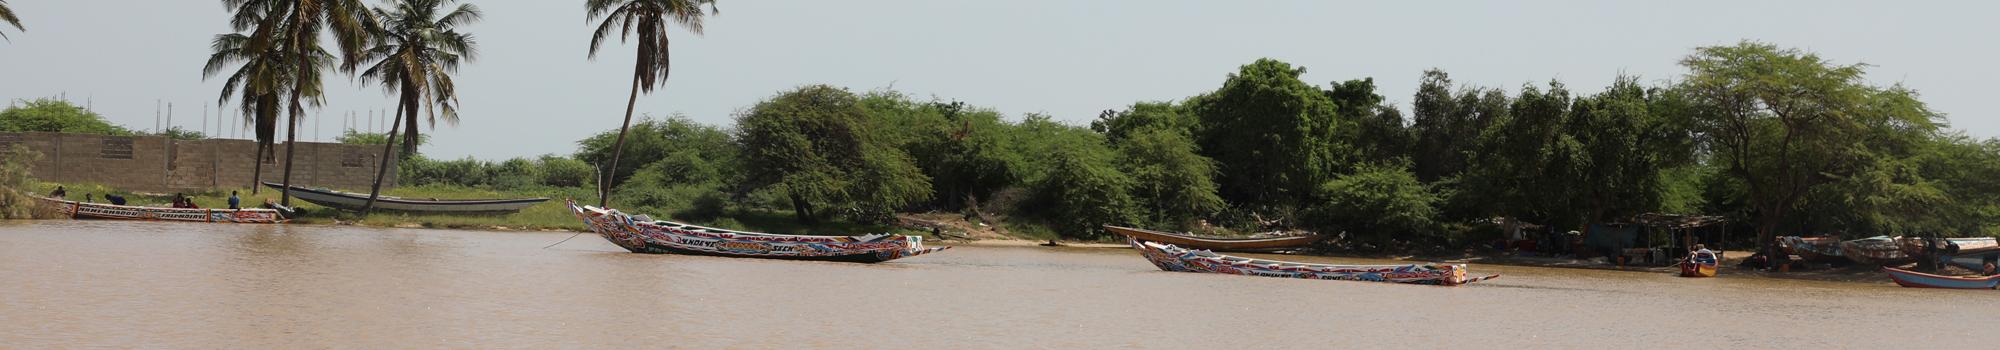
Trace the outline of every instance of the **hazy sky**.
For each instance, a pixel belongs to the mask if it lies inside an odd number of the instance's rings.
[[[1011,116],[1040,111],[1072,123],[1086,123],[1099,112],[1143,100],[1173,100],[1216,88],[1229,72],[1262,56],[1309,67],[1305,79],[1321,86],[1333,81],[1373,76],[1388,99],[1407,106],[1423,69],[1446,69],[1459,83],[1508,88],[1560,79],[1578,93],[1595,93],[1621,72],[1654,82],[1683,74],[1676,62],[1696,46],[1732,44],[1747,38],[1815,51],[1838,62],[1872,63],[1869,79],[1878,84],[1902,83],[1918,90],[1934,109],[1949,114],[1953,126],[1981,137],[2000,136],[2000,111],[1990,96],[2000,78],[2000,26],[1989,17],[2000,9],[1994,2],[1664,1],[1422,2],[1074,0],[956,1],[934,0],[880,1],[721,0],[721,14],[710,18],[703,38],[674,27],[674,74],[666,87],[639,99],[638,112],[659,116],[681,113],[708,124],[728,124],[736,112],[783,89],[822,82],[861,91],[890,87],[918,96],[936,96],[999,109]],[[211,36],[227,31],[224,8],[214,0],[9,0],[27,32],[2,27],[12,42],[0,42],[0,100],[64,94],[131,128],[151,129],[156,98],[175,103],[175,125],[198,130],[203,106],[208,104],[212,129],[220,83],[199,76]],[[478,38],[481,57],[457,74],[463,124],[439,125],[424,153],[434,157],[498,158],[575,152],[575,140],[618,126],[630,84],[632,46],[611,43],[596,62],[585,58],[590,29],[580,0],[483,0],[486,21],[464,28]],[[379,89],[335,80],[327,87],[329,107],[301,126],[301,139],[333,138],[349,111],[384,110],[393,104]]]

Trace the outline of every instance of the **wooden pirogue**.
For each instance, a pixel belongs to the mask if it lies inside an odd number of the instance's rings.
[[[97,219],[196,222],[231,223],[253,223],[257,224],[280,223],[289,221],[276,210],[259,208],[249,209],[206,209],[150,207],[77,202],[68,200],[43,197],[36,197],[47,205],[52,205],[52,210],[73,219]]]
[[[1464,264],[1350,265],[1316,264],[1246,258],[1217,254],[1207,250],[1196,250],[1128,237],[1128,243],[1156,266],[1164,271],[1213,273],[1273,277],[1383,282],[1453,286],[1496,278],[1500,275],[1469,278]]]
[[[786,235],[737,231],[655,220],[644,216],[631,216],[616,210],[577,205],[572,199],[566,203],[591,230],[620,247],[636,253],[705,255],[734,257],[874,263],[937,252],[951,247],[923,247],[922,237],[887,234],[876,234],[860,236],[832,236]]]
[[[1994,289],[2000,285],[2000,276],[1972,277],[1957,277],[1929,274],[1887,267],[1882,268],[1899,286],[1914,288],[1978,289]]]
[[[1263,238],[1214,238],[1126,227],[1106,225],[1105,229],[1110,232],[1145,241],[1164,243],[1194,249],[1204,249],[1218,251],[1234,251],[1261,250],[1302,247],[1324,238],[1317,235]]]
[[[550,198],[486,199],[417,199],[388,196],[377,196],[374,210],[394,211],[423,214],[500,214],[516,212],[548,200]],[[348,192],[319,188],[310,188],[294,185],[290,187],[294,197],[326,207],[355,211],[363,210],[369,200],[369,194]],[[265,181],[264,185],[276,189],[285,189],[285,185]]]

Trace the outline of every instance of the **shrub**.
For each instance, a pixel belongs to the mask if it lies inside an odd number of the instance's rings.
[[[1410,241],[1422,238],[1435,238],[1438,230],[1436,205],[1441,199],[1402,165],[1363,165],[1353,174],[1341,176],[1320,186],[1317,193],[1318,201],[1308,208],[1304,225],[1324,233],[1346,231],[1349,237],[1373,243],[1385,243],[1397,240]]]

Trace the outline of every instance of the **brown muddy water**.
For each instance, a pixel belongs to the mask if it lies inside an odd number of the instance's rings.
[[[0,223],[0,348],[595,348],[622,347],[711,348],[1246,348],[1699,348],[1713,346],[1760,348],[1990,348],[2000,341],[2000,291],[1914,290],[1889,285],[1744,278],[1686,279],[1651,273],[1474,265],[1474,273],[1503,273],[1504,278],[1471,286],[1441,287],[1160,272],[1130,250],[972,246],[882,264],[820,263],[626,253],[590,235],[544,250],[569,234],[390,229],[320,226],[175,224],[90,221]],[[1307,261],[1373,263],[1381,261],[1292,257]]]

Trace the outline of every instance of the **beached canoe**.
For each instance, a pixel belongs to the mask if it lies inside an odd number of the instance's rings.
[[[379,196],[374,208],[380,210],[426,214],[488,214],[516,212],[524,208],[549,200],[548,198],[492,199],[459,200],[439,199],[415,199],[387,196]],[[365,207],[370,194],[349,192],[320,188],[316,189],[299,186],[291,186],[292,196],[319,205],[343,210],[358,211]],[[285,185],[265,181],[264,185],[272,188],[283,189]]]
[[[1497,278],[1498,275],[1473,278],[1468,277],[1466,266],[1462,264],[1352,265],[1313,264],[1246,258],[1217,254],[1207,250],[1189,249],[1163,243],[1146,241],[1128,237],[1128,243],[1156,266],[1164,271],[1213,273],[1256,276],[1332,280],[1366,281],[1453,286]]]
[[[566,201],[569,208],[594,232],[622,248],[635,253],[700,255],[776,259],[875,263],[941,251],[951,247],[924,247],[922,237],[888,234],[876,234],[860,236],[833,236],[787,235],[738,231],[705,227],[652,219],[643,215],[633,216],[615,210],[578,205],[573,201]]]
[[[1317,235],[1286,237],[1260,238],[1224,238],[1206,237],[1126,227],[1107,225],[1103,227],[1110,232],[1145,241],[1164,243],[1192,249],[1204,249],[1218,251],[1232,251],[1263,250],[1302,247],[1324,238]]]
[[[1994,289],[2000,285],[2000,276],[1974,277],[1958,277],[1929,274],[1887,267],[1882,268],[1899,286],[1914,288],[1979,289]]]
[[[1682,260],[1680,264],[1682,277],[1713,277],[1717,275],[1718,271],[1719,263],[1717,255],[1711,252],[1705,250],[1693,253],[1687,258]]]
[[[1845,259],[1842,252],[1840,239],[1836,237],[1814,237],[1785,236],[1777,238],[1778,245],[1788,254],[1797,255],[1805,259],[1815,261],[1833,261]]]
[[[233,223],[281,223],[287,221],[278,211],[270,209],[198,209],[133,206],[98,203],[85,203],[54,198],[38,197],[45,205],[51,206],[53,211],[75,219],[97,219],[196,222]]]
[[[1941,255],[1973,255],[2000,252],[2000,242],[1992,237],[1949,238],[1901,237],[1896,239],[1904,253],[1913,256],[1921,256],[1934,254]]]
[[[1915,257],[1903,252],[1895,238],[1884,236],[1876,236],[1867,238],[1845,241],[1841,243],[1842,255],[1850,260],[1860,264],[1880,266],[1898,266],[1917,261]]]

